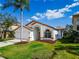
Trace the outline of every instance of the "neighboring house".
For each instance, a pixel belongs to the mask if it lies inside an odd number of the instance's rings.
[[[79,14],[75,14],[74,16],[73,14],[72,22],[73,26],[73,30],[78,31],[79,31]]]
[[[57,39],[61,39],[63,36],[63,35],[65,28],[61,27],[58,27],[56,28],[58,33],[56,37]]]
[[[2,26],[1,25],[2,23],[0,21],[0,38],[2,35]]]
[[[76,31],[75,41],[78,42],[79,42],[79,13],[78,13],[74,15],[73,16],[72,18],[73,30]]]
[[[2,23],[0,21],[0,39],[2,36]]]
[[[63,30],[61,29],[57,29],[48,25],[38,22],[34,20],[32,21],[27,24],[21,29],[21,27],[16,25],[11,27],[13,28],[12,29],[16,30],[15,31],[15,38],[18,39],[23,39],[31,41],[38,40],[51,40],[56,41],[54,40],[59,39],[55,36],[60,35],[61,38],[63,36],[61,31]],[[22,29],[22,34],[21,32]]]

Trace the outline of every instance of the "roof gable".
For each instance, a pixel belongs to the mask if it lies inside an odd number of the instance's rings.
[[[46,24],[44,24],[40,22],[33,20],[32,21],[25,25],[26,26],[31,26],[37,23],[42,25],[45,26],[49,27],[53,29],[57,30],[57,29],[53,27]]]

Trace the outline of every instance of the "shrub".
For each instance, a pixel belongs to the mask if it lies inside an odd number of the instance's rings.
[[[5,39],[0,38],[0,43],[1,41],[12,40],[12,38],[3,38]]]
[[[0,42],[3,41],[4,41],[0,36]]]
[[[76,38],[79,36],[78,32],[77,32],[73,30],[72,30],[68,32],[65,31],[64,34],[63,38],[60,40],[58,41],[61,41],[63,43],[79,43],[79,40]]]
[[[14,36],[15,32],[13,31],[12,31],[8,34],[9,36],[7,37],[12,38],[16,37]]]

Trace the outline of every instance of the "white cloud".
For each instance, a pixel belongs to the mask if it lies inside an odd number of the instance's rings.
[[[63,13],[71,11],[70,9],[65,7],[66,8],[59,9],[59,12],[63,12]]]
[[[53,10],[47,10],[46,15],[46,16],[48,19],[55,18],[60,18],[65,16],[63,15],[67,12],[70,12],[72,10],[70,8],[74,7],[79,5],[79,2],[77,2],[70,5],[66,5],[64,8]]]
[[[72,18],[72,16],[68,16],[71,18]]]
[[[66,5],[66,8],[71,8],[79,5],[79,2],[75,2],[77,3],[74,3],[70,5]]]
[[[79,14],[79,11],[78,11],[74,13],[74,15],[77,14]],[[71,16],[73,15],[69,16],[71,18],[74,16]]]
[[[79,11],[77,11],[76,14],[79,14]]]
[[[31,19],[35,20],[39,20],[40,19],[36,16],[32,16]]]
[[[78,11],[73,14],[79,14],[79,11]]]
[[[79,0],[74,0],[75,2],[78,1],[79,1]]]
[[[36,13],[36,16],[39,18],[44,18],[45,17],[44,14],[40,13]]]
[[[50,9],[48,10],[44,13],[37,13],[29,19],[33,20],[38,20],[42,19],[46,17],[48,19],[52,19],[64,17],[66,12],[71,12],[73,10],[69,9],[79,5],[79,2],[75,2],[75,3],[70,4],[72,5],[67,5],[63,8],[59,9],[51,10]],[[78,12],[77,11],[77,13],[78,13]],[[71,17],[71,16],[70,15],[70,17]]]
[[[32,21],[30,20],[32,19],[27,19],[28,22]]]
[[[46,15],[46,16],[48,19],[55,18],[59,18],[64,16],[64,14],[60,12],[59,12],[56,10],[47,10]]]
[[[30,18],[33,20],[37,20],[41,19],[45,17],[44,14],[40,13],[36,13],[35,15]]]

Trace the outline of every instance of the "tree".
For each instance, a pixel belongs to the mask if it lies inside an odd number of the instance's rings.
[[[18,23],[17,19],[16,18],[12,16],[7,14],[6,16],[6,14],[2,16],[4,17],[3,24],[5,28],[5,30],[9,30],[9,26],[10,27],[13,25]]]
[[[2,33],[3,29],[2,25],[3,21],[3,16],[4,15],[0,14],[0,37],[1,39],[3,34]]]
[[[18,24],[18,22],[16,18],[8,14],[5,14],[1,16],[0,19],[1,23],[1,27],[0,27],[2,30],[1,29],[2,34],[3,35],[1,35],[3,39],[6,38],[6,33],[8,30],[9,33],[13,33],[12,32],[10,29],[11,26],[15,24]],[[14,34],[12,34],[12,35],[13,35]]]
[[[73,30],[73,26],[71,25],[67,25],[64,31],[63,37],[60,41],[64,43],[75,43],[79,42],[79,36],[78,32]]]
[[[18,10],[19,8],[20,12],[20,17],[21,25],[21,29],[20,38],[22,38],[23,26],[23,10],[25,9],[29,10],[29,0],[7,0],[5,4],[4,2],[2,9],[5,9],[12,6],[14,7],[14,11]],[[21,39],[21,41],[22,41],[22,40]]]
[[[73,34],[71,34],[73,31],[73,26],[71,25],[66,25],[66,27],[64,31],[64,36],[71,36]]]

